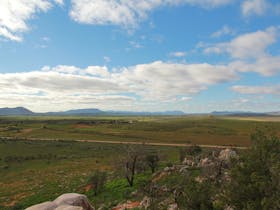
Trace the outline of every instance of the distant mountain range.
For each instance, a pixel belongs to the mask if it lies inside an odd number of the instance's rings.
[[[17,107],[15,108],[0,108],[0,116],[21,116],[19,115],[28,116],[69,116],[73,115],[84,116],[105,115],[156,115],[185,115],[185,113],[181,111],[175,111],[155,112],[142,112],[122,111],[103,111],[98,109],[92,108],[94,109],[78,109],[65,111],[57,112],[53,112],[39,113],[33,112],[23,107]]]
[[[172,115],[176,116],[185,115],[187,114],[181,111],[175,111],[153,112],[144,112],[122,111],[103,111],[99,109],[94,108],[92,109],[77,109],[65,111],[57,112],[51,112],[39,113],[33,112],[23,107],[17,107],[15,108],[0,108],[0,116],[76,116],[74,115],[80,116],[84,116],[107,115],[112,115],[119,116],[124,115],[137,116],[163,115],[161,116],[167,115],[172,116]],[[214,111],[210,113],[203,113],[206,114],[216,116],[279,116],[280,112],[267,112],[262,113],[256,112],[234,111]],[[194,115],[196,114],[191,114]]]

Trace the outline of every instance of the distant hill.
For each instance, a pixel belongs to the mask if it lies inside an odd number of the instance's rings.
[[[108,115],[142,115],[146,116],[151,115],[184,115],[187,114],[181,111],[172,111],[156,112],[140,112],[124,111],[106,111],[105,113]]]
[[[18,107],[16,108],[0,108],[0,116],[14,116],[19,115],[17,116],[23,115],[23,116],[27,115],[40,116],[68,116],[72,115],[83,116],[108,115],[106,116],[113,115],[119,116],[122,115],[138,115],[142,116],[157,115],[185,115],[185,113],[181,111],[174,111],[154,112],[143,112],[123,111],[103,111],[99,109],[94,108],[90,109],[76,109],[65,111],[55,112],[51,112],[39,113],[33,112],[23,107]]]
[[[1,116],[20,115],[32,115],[36,114],[31,111],[23,107],[17,107],[15,108],[0,108],[0,114]]]
[[[9,108],[5,107],[7,108],[0,108],[0,116],[14,116],[19,115],[17,116],[23,115],[23,116],[27,115],[40,116],[71,116],[69,115],[86,116],[104,115],[111,116],[109,115],[118,116],[124,115],[137,116],[150,116],[154,115],[165,116],[163,115],[170,116],[174,116],[187,115],[184,112],[175,110],[175,111],[150,112],[123,111],[116,111],[112,110],[108,111],[104,111],[99,109],[94,108],[90,109],[76,109],[64,111],[56,112],[51,112],[39,113],[33,112],[23,107]],[[279,111],[263,113],[259,112],[239,111],[214,111],[210,113],[203,113],[209,115],[210,114],[214,116],[280,116],[280,112]],[[193,115],[199,115],[197,114],[190,114]]]
[[[71,110],[59,112],[51,112],[43,113],[43,115],[97,115],[104,114],[105,112],[98,109],[77,109],[75,110]]]
[[[280,115],[280,111],[276,112],[270,112],[267,114],[274,116],[279,116]]]
[[[238,111],[215,111],[211,112],[212,115],[219,116],[267,116],[271,114],[267,113],[262,113],[254,112]]]

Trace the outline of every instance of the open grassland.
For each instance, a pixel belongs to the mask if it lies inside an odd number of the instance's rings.
[[[86,140],[136,142],[174,143],[189,144],[220,145],[225,145],[246,146],[250,145],[250,134],[257,129],[261,129],[276,135],[280,135],[280,117],[224,117],[202,116],[168,117],[111,117],[107,116],[91,117],[49,117],[4,117],[0,118],[0,137],[23,138],[73,140]]]
[[[131,191],[135,189],[145,178],[145,174],[136,177],[136,183],[135,188],[129,188],[125,180],[121,176],[121,174],[114,174],[119,160],[124,154],[126,150],[126,146],[122,145],[98,144],[85,142],[53,141],[46,141],[0,140],[0,210],[17,209],[23,209],[28,206],[48,200],[52,200],[61,194],[69,192],[78,192],[88,194],[93,203],[101,203],[109,200],[116,203],[123,197],[123,193],[127,190]],[[105,192],[98,197],[93,197],[90,192],[86,192],[85,187],[90,177],[96,170],[104,170],[108,172],[110,176],[114,177],[113,181],[108,180]],[[166,165],[165,161],[175,161],[178,157],[178,148],[143,146],[137,146],[149,152],[158,152],[161,156],[161,163]],[[120,177],[118,180],[114,178]]]
[[[109,141],[147,142],[170,143],[221,145],[233,145],[246,146],[250,145],[250,134],[258,128],[268,133],[279,135],[280,123],[276,118],[260,118],[256,119],[235,117],[230,118],[206,116],[189,116],[185,117],[4,117],[0,118],[0,166],[0,210],[10,210],[23,209],[28,206],[48,200],[52,200],[61,194],[69,192],[86,193],[94,205],[111,202],[112,207],[124,199],[151,177],[151,173],[147,172],[137,175],[134,187],[130,188],[118,169],[116,169],[118,162],[125,154],[128,145],[70,141],[79,139]],[[160,154],[160,168],[179,160],[179,148],[147,145],[135,145],[141,150],[145,150],[152,153]],[[87,181],[96,170],[108,171],[108,180],[102,193],[94,197],[91,191],[86,192]],[[27,140],[31,138],[46,139],[50,140]],[[12,138],[8,140],[3,137]]]

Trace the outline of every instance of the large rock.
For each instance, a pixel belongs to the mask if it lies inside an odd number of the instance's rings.
[[[223,161],[228,162],[233,158],[236,158],[238,156],[236,152],[237,151],[235,151],[231,149],[227,148],[228,149],[221,150],[219,154],[219,160]]]
[[[25,210],[94,210],[94,209],[90,204],[86,196],[81,194],[73,193],[67,193],[69,194],[64,194],[60,196],[52,202],[50,201],[35,205],[28,208]]]
[[[69,194],[64,194],[60,196],[56,199],[53,202],[58,206],[66,205],[75,206],[83,207],[83,210],[93,210],[93,208],[90,204],[86,196],[81,194],[73,193],[67,193]]]

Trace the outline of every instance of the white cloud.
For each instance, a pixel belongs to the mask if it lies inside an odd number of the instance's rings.
[[[204,50],[205,53],[215,53],[219,54],[223,53],[227,53],[233,58],[245,59],[250,58],[259,58],[259,57],[267,55],[266,49],[271,45],[276,42],[278,33],[279,33],[278,27],[270,27],[265,30],[261,31],[261,30],[255,32],[244,34],[243,34],[235,38],[228,42],[219,43],[205,49]]]
[[[35,71],[20,73],[16,73],[0,74],[0,105],[10,106],[17,105],[25,106],[26,104],[35,108],[35,110],[52,110],[74,108],[78,106],[83,107],[113,108],[123,106],[132,106],[128,109],[141,109],[144,103],[151,102],[159,104],[165,103],[173,103],[176,98],[181,101],[186,101],[190,100],[190,95],[197,93],[208,88],[209,86],[230,81],[237,79],[237,75],[225,66],[220,65],[200,64],[189,64],[167,63],[160,61],[128,67],[120,68],[110,72],[106,66],[91,66],[83,68],[61,65],[54,67],[45,66],[39,71]],[[129,97],[126,95],[134,95]]]
[[[206,63],[202,64],[188,64],[166,63],[159,61],[148,64],[143,64],[123,69],[121,73],[113,74],[112,77],[116,80],[124,84],[136,93],[146,99],[163,100],[174,97],[177,95],[184,95],[197,93],[206,89],[210,85],[235,80],[237,77],[234,72],[229,69],[225,66],[219,65],[211,65]]]
[[[186,52],[182,52],[178,51],[179,52],[172,52],[171,51],[170,56],[177,57],[185,57],[186,56]]]
[[[241,10],[243,15],[246,16],[258,15],[259,16],[267,14],[267,13],[279,15],[280,13],[280,3],[273,3],[272,1],[266,0],[245,0],[241,5]]]
[[[235,61],[229,64],[229,67],[234,70],[236,71],[245,72],[256,72],[262,75],[267,76],[272,76],[278,73],[280,73],[280,56],[264,56],[259,58],[254,62],[239,61]]]
[[[243,94],[272,94],[279,95],[280,93],[280,85],[268,86],[243,86],[239,85],[241,86],[233,86],[231,89],[236,92]]]
[[[0,36],[13,41],[18,41],[16,42],[22,41],[22,33],[28,31],[29,27],[27,21],[33,18],[37,13],[44,12],[48,11],[52,6],[52,0],[0,0]],[[64,1],[56,0],[56,2],[62,3]]]
[[[54,2],[60,5],[63,5],[64,4],[64,0],[54,0]]]
[[[199,6],[206,8],[213,8],[226,5],[234,1],[235,0],[144,0],[140,1],[136,0],[127,1],[119,0],[115,1],[109,0],[72,0],[72,7],[70,13],[72,19],[78,22],[86,24],[102,25],[106,25],[110,24],[115,25],[120,25],[126,28],[134,28],[143,20],[147,18],[149,12],[159,7],[166,6],[174,6],[182,4],[187,4]]]
[[[232,3],[236,1],[237,0],[181,0],[182,3],[185,3],[194,5],[199,6],[205,8],[214,8],[227,5]]]
[[[233,35],[235,33],[233,29],[226,25],[224,25],[221,29],[211,34],[211,37],[214,38],[218,38],[224,35]]]
[[[0,27],[0,38],[1,36],[13,41],[21,42],[22,40],[23,39],[19,36],[15,35],[10,32],[5,28],[4,27]]]
[[[270,6],[267,0],[245,0],[241,5],[242,14],[246,16],[253,15],[261,15],[265,14],[267,10]]]

